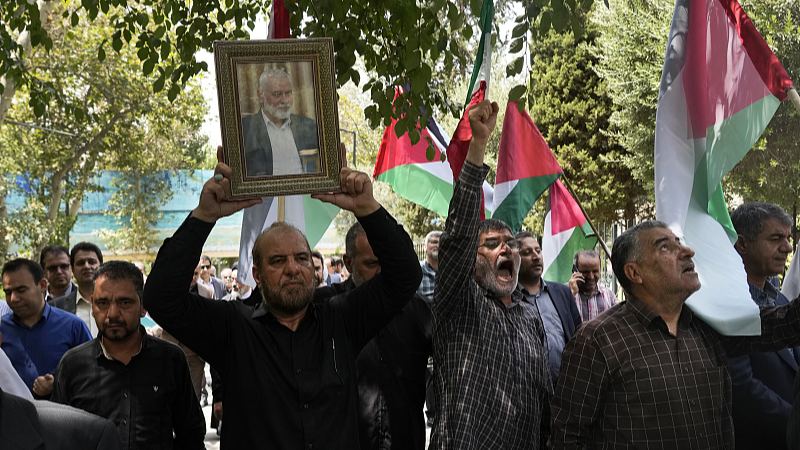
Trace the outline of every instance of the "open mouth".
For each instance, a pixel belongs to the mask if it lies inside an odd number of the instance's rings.
[[[509,282],[513,280],[514,264],[512,260],[507,259],[499,263],[497,267],[497,274],[498,278],[502,281]]]
[[[689,264],[685,269],[684,267],[683,273],[695,273],[695,268],[694,264]]]

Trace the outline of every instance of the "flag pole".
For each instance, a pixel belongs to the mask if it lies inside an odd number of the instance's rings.
[[[584,209],[579,199],[573,190],[570,184],[564,174],[562,172],[561,178],[562,182],[568,190],[570,194],[576,202],[591,228],[597,237],[600,244],[603,250],[606,254],[610,261],[611,258],[611,252],[588,215]]]
[[[277,221],[280,222],[284,222],[285,220],[285,196],[279,196],[278,198],[278,202]]]

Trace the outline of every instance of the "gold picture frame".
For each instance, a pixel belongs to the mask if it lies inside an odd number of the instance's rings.
[[[218,41],[214,43],[214,51],[224,162],[232,168],[231,198],[238,199],[341,191],[339,176],[345,157],[340,147],[333,41],[329,38],[235,41]]]

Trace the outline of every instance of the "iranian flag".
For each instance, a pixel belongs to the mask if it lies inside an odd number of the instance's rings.
[[[542,239],[543,278],[547,280],[562,283],[567,283],[571,277],[574,256],[578,251],[593,249],[597,242],[597,238],[578,204],[560,180],[556,180],[550,187]]]
[[[339,207],[311,198],[309,194],[281,197],[268,197],[262,198],[262,203],[251,207],[244,210],[241,230],[238,280],[252,287],[256,286],[255,280],[252,274],[252,248],[259,235],[270,226],[279,219],[279,215],[283,215],[282,221],[290,223],[306,234],[309,245],[313,248],[320,240],[339,211]],[[271,18],[268,28],[268,39],[290,38],[289,16],[282,0],[274,0]]]
[[[666,222],[697,253],[693,260],[703,288],[689,298],[686,305],[718,331],[727,335],[752,335],[760,333],[759,310],[750,297],[742,262],[732,245],[736,235],[731,226],[721,187],[722,178],[738,163],[759,138],[792,84],[785,71],[736,0],[678,0],[675,7],[660,87],[656,124],[655,164],[656,209],[658,218]]]
[[[562,172],[561,167],[536,126],[526,111],[520,112],[516,102],[509,102],[506,109],[499,148],[494,200],[495,208],[492,218],[503,220],[515,232],[519,230],[524,219],[536,201],[547,188],[558,179]]]
[[[427,127],[420,132],[420,141],[416,144],[412,144],[407,133],[398,138],[395,131],[395,120],[386,128],[375,165],[374,178],[391,185],[395,193],[446,218],[453,193],[453,175],[449,166],[441,161],[446,153],[450,139],[434,119],[430,119]],[[483,188],[486,204],[490,207],[494,189],[485,181]],[[435,149],[432,162],[427,160],[428,143],[427,138],[431,139]],[[492,215],[488,210],[486,214]]]

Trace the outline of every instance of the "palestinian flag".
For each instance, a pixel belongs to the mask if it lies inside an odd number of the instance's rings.
[[[732,229],[721,187],[721,180],[742,158],[760,137],[792,84],[785,71],[736,0],[678,0],[675,9],[661,81],[656,123],[655,162],[656,210],[658,218],[664,221],[696,251],[694,263],[703,287],[686,302],[694,312],[718,331],[727,335],[752,335],[760,333],[759,310],[750,297],[742,263],[732,244],[736,236]]]
[[[502,220],[510,226],[514,232],[519,230],[524,219],[536,201],[547,188],[558,179],[563,172],[552,152],[527,112],[520,113],[515,102],[509,102],[505,114],[498,156],[493,218]]]
[[[283,196],[283,221],[290,223],[305,233],[309,244],[312,248],[318,243],[339,211],[338,207],[312,198],[308,195]],[[252,249],[255,241],[262,232],[278,220],[278,216],[281,200],[276,197],[264,197],[262,203],[251,207],[244,210],[241,229],[238,280],[252,287],[256,286],[255,280],[252,274]],[[269,28],[268,39],[290,38],[289,24],[289,16],[284,6],[283,0],[274,0]]]
[[[385,130],[373,174],[375,179],[388,183],[397,194],[446,218],[453,193],[453,175],[449,166],[442,162],[442,155],[446,153],[450,139],[435,120],[429,119],[428,125],[420,134],[420,141],[413,146],[407,133],[398,139],[395,130],[395,119]],[[491,200],[493,196],[493,188],[485,181],[483,187],[487,207],[491,208]],[[430,138],[434,145],[435,151],[433,161],[428,161],[426,155],[428,143],[426,138]],[[491,215],[490,210],[485,213]]]
[[[542,239],[543,278],[547,280],[562,283],[567,283],[571,277],[574,256],[578,251],[593,249],[597,243],[597,239],[581,209],[560,180],[556,180],[550,187]]]

